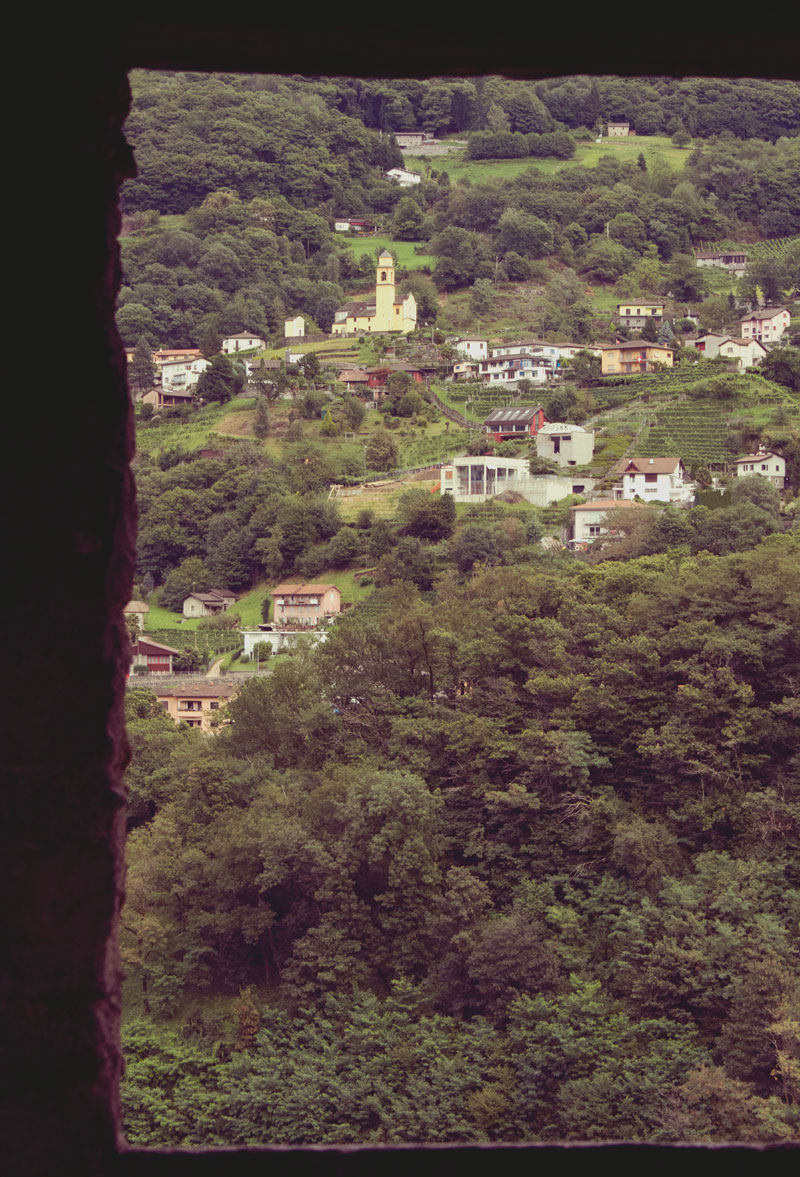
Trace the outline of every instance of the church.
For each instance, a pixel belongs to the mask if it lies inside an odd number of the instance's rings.
[[[350,301],[336,310],[331,332],[333,336],[351,335],[362,332],[370,333],[399,332],[407,334],[415,330],[417,323],[416,301],[413,294],[409,293],[403,298],[397,296],[395,288],[395,263],[391,254],[385,249],[379,256],[376,274],[375,298],[371,301]]]

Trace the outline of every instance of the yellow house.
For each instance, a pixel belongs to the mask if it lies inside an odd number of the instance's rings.
[[[626,342],[618,342],[612,345],[601,345],[602,374],[635,374],[657,371],[660,364],[671,368],[673,364],[674,349],[640,340]]]
[[[361,332],[369,333],[400,332],[407,334],[415,330],[417,323],[417,310],[415,297],[411,292],[403,298],[397,296],[395,286],[395,266],[393,256],[385,249],[379,256],[376,272],[375,296],[373,302],[351,301],[336,310],[330,333],[334,336],[352,335]]]

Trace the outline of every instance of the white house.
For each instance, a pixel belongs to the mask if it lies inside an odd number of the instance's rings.
[[[615,489],[615,496],[620,500],[632,500],[637,496],[643,500],[658,501],[688,505],[694,497],[694,484],[688,481],[686,470],[681,459],[676,457],[661,458],[657,457],[623,459],[616,468],[616,473],[622,475],[622,487]]]
[[[626,137],[630,135],[630,122],[620,120],[618,121],[609,121],[607,125],[607,137]]]
[[[736,477],[744,477],[755,475],[765,477],[780,489],[784,489],[785,483],[785,459],[779,455],[767,450],[762,445],[756,453],[746,455],[736,460]]]
[[[754,338],[736,338],[712,333],[693,341],[687,341],[686,346],[692,346],[709,358],[719,357],[734,364],[738,372],[753,366],[765,357],[767,352],[763,344]]]
[[[384,178],[393,181],[402,187],[409,187],[421,183],[421,176],[419,173],[402,168],[393,168],[384,173]]]
[[[480,337],[464,337],[448,341],[454,350],[470,359],[485,359],[488,355],[488,343],[487,339]]]
[[[789,311],[782,307],[758,309],[740,320],[742,338],[753,338],[765,343],[774,342],[780,338],[790,325],[791,317]]]
[[[311,630],[305,633],[298,630],[285,630],[277,629],[269,625],[265,625],[254,630],[250,629],[241,631],[244,645],[244,653],[252,658],[255,646],[260,643],[264,642],[270,645],[273,654],[297,645],[300,641],[316,643],[326,640],[328,633],[324,630]]]
[[[540,428],[536,435],[537,456],[556,462],[559,466],[583,465],[591,462],[594,449],[594,432],[573,424],[561,423],[547,423]]]
[[[250,333],[242,333],[224,338],[222,342],[222,350],[223,354],[234,354],[240,351],[245,351],[257,349],[264,349],[266,345],[266,341]]]
[[[641,509],[643,505],[628,500],[616,499],[599,499],[575,506],[572,511],[572,529],[571,546],[578,547],[591,544],[599,535],[607,534],[609,530],[606,517],[608,511],[623,508]]]
[[[485,501],[506,491],[514,491],[533,504],[543,507],[573,494],[586,494],[595,486],[595,480],[590,478],[564,478],[553,475],[530,475],[529,459],[504,458],[493,456],[470,456],[464,455],[441,467],[440,476],[440,495],[450,494],[458,502],[475,503]]]
[[[195,388],[203,371],[211,364],[207,359],[200,357],[195,359],[164,362],[161,366],[161,387],[163,392],[189,392]]]
[[[489,385],[504,384],[514,388],[519,380],[526,379],[536,383],[545,383],[548,379],[552,379],[556,370],[556,363],[552,358],[520,352],[510,352],[503,355],[495,356],[479,361],[479,377],[482,382]]]

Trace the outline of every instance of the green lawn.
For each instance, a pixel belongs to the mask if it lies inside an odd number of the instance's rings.
[[[165,449],[175,447],[191,450],[212,444],[226,434],[226,421],[239,413],[252,411],[255,402],[249,398],[239,398],[224,405],[210,405],[198,410],[188,419],[169,418],[164,411],[155,415],[161,419],[152,424],[141,421],[137,422],[136,438],[138,451],[155,456]],[[228,436],[240,436],[233,429]]]
[[[426,252],[420,253],[416,252],[417,246],[425,243],[418,243],[398,240],[386,235],[377,235],[368,237],[346,238],[345,243],[351,250],[357,259],[365,253],[375,257],[376,252],[386,248],[395,256],[397,267],[409,270],[432,269],[436,261],[435,257]]]
[[[443,157],[416,157],[409,153],[404,158],[407,167],[425,174],[431,170],[447,171],[452,182],[467,178],[472,183],[484,183],[495,179],[510,180],[532,167],[540,173],[552,174],[577,165],[596,167],[601,157],[610,155],[619,160],[636,162],[641,152],[649,166],[655,159],[661,159],[674,170],[682,170],[691,148],[681,149],[674,147],[668,136],[635,136],[629,138],[611,139],[605,138],[598,144],[593,141],[579,144],[574,157],[570,160],[529,158],[523,159],[474,161],[469,159],[464,149],[454,151]]]

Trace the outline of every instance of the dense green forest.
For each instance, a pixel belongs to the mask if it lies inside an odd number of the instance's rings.
[[[798,673],[800,650],[800,366],[796,345],[774,350],[757,375],[739,375],[680,346],[694,309],[705,327],[728,330],[757,297],[790,300],[800,294],[800,86],[785,82],[647,78],[365,80],[138,72],[127,130],[140,174],[123,187],[121,333],[152,377],[150,347],[199,346],[213,356],[222,334],[249,329],[280,347],[287,314],[326,332],[338,305],[374,284],[374,248],[332,232],[335,214],[365,215],[422,261],[397,275],[416,296],[425,332],[401,346],[447,358],[443,333],[457,328],[588,342],[611,338],[614,299],[664,297],[676,368],[610,385],[586,354],[542,397],[548,416],[597,430],[593,472],[605,492],[623,454],[672,454],[680,436],[693,477],[708,487],[709,468],[765,443],[787,459],[786,491],[755,475],[685,511],[666,506],[616,512],[609,534],[579,559],[556,543],[576,502],[455,504],[431,483],[402,483],[383,502],[332,499],[331,486],[487,447],[442,415],[453,389],[392,373],[381,411],[368,411],[324,370],[324,350],[252,381],[248,397],[228,398],[245,380],[219,356],[220,392],[180,409],[137,406],[139,535],[135,593],[172,624],[185,593],[224,584],[269,615],[268,585],[342,574],[361,579],[324,643],[277,658],[242,686],[215,736],[175,725],[143,682],[126,691],[130,763],[127,897],[120,932],[125,979],[123,1105],[132,1145],[542,1140],[765,1141],[800,1139],[800,779]],[[392,133],[418,127],[466,141],[462,156],[480,170],[525,149],[523,171],[450,179],[446,156],[434,157],[414,189],[398,189],[382,173],[403,160]],[[748,244],[752,263],[742,280],[696,269],[693,249],[721,241]],[[629,117],[643,146],[634,156],[580,154],[605,119]],[[352,362],[382,363],[389,340],[352,341]],[[206,621],[203,649],[214,649],[213,626],[239,626],[235,611]],[[188,671],[202,661],[184,629],[178,664]],[[504,442],[499,453],[536,459],[529,442]]]
[[[127,133],[135,145],[139,176],[124,185],[123,281],[118,319],[123,338],[131,347],[144,335],[153,346],[198,346],[209,330],[280,335],[285,316],[302,313],[323,330],[329,330],[335,308],[352,292],[371,287],[375,261],[367,239],[359,256],[331,228],[336,214],[370,215],[400,239],[426,242],[435,259],[432,278],[414,277],[424,320],[449,325],[436,294],[484,281],[533,289],[534,329],[546,337],[604,338],[585,295],[584,284],[626,282],[621,297],[671,292],[679,301],[697,303],[713,292],[706,272],[696,270],[691,249],[706,241],[775,239],[800,234],[800,118],[796,83],[663,82],[658,85],[616,79],[529,83],[485,79],[480,105],[475,83],[370,83],[224,75],[137,74]],[[553,154],[591,132],[565,129],[617,113],[637,93],[658,102],[657,131],[675,126],[674,103],[697,114],[681,170],[661,160],[618,160],[610,149],[593,168],[576,162],[553,173],[532,167],[513,179],[450,183],[445,156],[414,189],[399,189],[382,174],[403,159],[384,125],[397,104],[420,121],[447,101],[450,121],[480,126],[499,100],[508,125],[522,125],[522,106],[544,111],[536,126],[560,126]],[[770,282],[770,296],[800,290],[800,250],[765,258],[752,282]],[[599,94],[578,120],[567,100]],[[542,290],[565,273],[578,283],[578,289]]]

